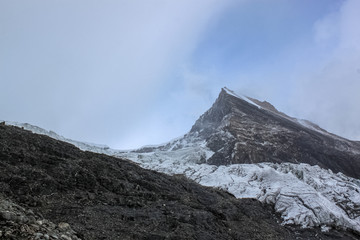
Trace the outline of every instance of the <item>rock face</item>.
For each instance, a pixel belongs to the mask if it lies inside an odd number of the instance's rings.
[[[211,108],[200,117],[190,131],[189,135],[197,135],[199,139],[204,139],[208,148],[215,153],[207,160],[207,164],[224,165],[239,163],[256,163],[265,162],[280,163],[284,162],[297,163],[307,163],[311,165],[317,165],[326,169],[330,169],[335,172],[341,172],[351,177],[360,178],[360,143],[348,140],[329,133],[308,121],[295,119],[277,111],[271,104],[242,96],[237,95],[225,88],[221,92],[218,98]]]
[[[357,236],[350,232],[334,231],[325,234],[316,229],[306,230],[295,227],[286,227],[279,225],[279,218],[272,213],[272,208],[262,205],[259,201],[252,199],[237,199],[225,192],[211,188],[203,187],[181,176],[172,177],[152,171],[143,169],[128,161],[104,155],[81,151],[72,145],[52,139],[46,136],[34,134],[16,127],[1,125],[0,130],[0,209],[1,213],[0,226],[0,239],[169,239],[331,239],[339,237],[356,240]]]

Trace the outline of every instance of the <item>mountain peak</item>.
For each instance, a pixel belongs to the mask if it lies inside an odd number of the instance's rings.
[[[257,99],[244,95],[237,93],[234,91],[226,87],[222,88],[220,95],[221,94],[226,94],[235,97],[239,99],[244,100],[249,103],[257,107],[257,108],[264,109],[283,116],[289,118],[291,118],[290,117],[283,113],[277,110],[272,104],[267,101],[261,101]]]
[[[260,102],[260,101],[256,99],[252,98],[249,97],[235,92],[235,91],[228,89],[230,88],[225,87],[221,89],[220,95],[224,94],[229,95],[238,99],[244,100],[245,101],[259,108],[261,108],[261,107],[257,102],[261,103]]]
[[[342,172],[353,177],[360,177],[359,172],[353,169],[360,169],[360,144],[356,142],[345,139],[329,133],[309,121],[292,118],[279,111],[270,103],[266,101],[262,101],[239,94],[225,87],[224,86],[212,107],[201,116],[193,126],[190,132],[206,142],[206,146],[215,153],[206,161],[210,164],[221,165],[226,165],[236,163],[249,163],[272,162],[277,163],[286,162],[297,163],[301,162],[319,166],[326,169],[330,169],[336,172]]]

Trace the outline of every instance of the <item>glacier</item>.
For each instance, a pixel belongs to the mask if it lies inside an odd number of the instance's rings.
[[[273,205],[276,212],[280,214],[283,220],[283,224],[295,224],[304,227],[320,227],[324,230],[335,228],[351,229],[360,232],[360,180],[349,177],[341,173],[334,174],[331,170],[322,169],[318,166],[311,166],[307,164],[279,163],[235,164],[224,166],[219,166],[187,162],[183,164],[184,148],[178,153],[156,153],[146,154],[124,153],[117,156],[125,157],[139,164],[143,167],[172,175],[182,174],[202,185],[212,187],[220,188],[232,194],[237,198],[254,198],[264,203]],[[188,152],[194,153],[195,149],[187,149]],[[177,154],[179,158],[175,159]]]
[[[218,166],[206,164],[206,159],[212,156],[212,151],[206,147],[206,143],[197,137],[196,134],[188,135],[170,142],[161,148],[149,146],[147,151],[124,151],[112,149],[107,146],[80,142],[65,138],[53,132],[25,123],[6,122],[6,124],[18,126],[36,133],[46,135],[59,140],[71,143],[83,150],[105,154],[117,157],[130,159],[144,168],[154,170],[172,175],[182,174],[200,184],[225,190],[232,194],[237,198],[254,198],[264,203],[273,205],[276,212],[281,215],[282,224],[296,224],[305,228],[312,227],[320,227],[324,231],[334,228],[350,229],[360,233],[360,180],[349,177],[341,173],[334,173],[329,170],[303,163],[298,164],[290,163],[271,163],[267,162],[252,164],[235,164]]]

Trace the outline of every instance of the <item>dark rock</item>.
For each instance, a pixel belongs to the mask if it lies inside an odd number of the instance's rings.
[[[192,128],[188,136],[194,135],[207,142],[207,146],[216,153],[207,161],[208,164],[221,165],[225,165],[237,163],[281,162],[302,163],[307,163],[311,165],[317,165],[326,169],[330,169],[335,173],[340,172],[355,178],[360,178],[360,146],[359,142],[348,140],[327,132],[311,122],[303,120],[310,127],[306,127],[298,122],[294,119],[278,111],[270,104],[266,102],[261,102],[255,99],[250,99],[263,108],[260,108],[242,99],[229,94],[227,90],[223,89],[213,106],[198,119]]]
[[[23,240],[28,239],[39,240],[50,239],[49,234],[54,237],[51,239],[59,239],[61,235],[65,233],[69,235],[73,239],[77,239],[76,233],[71,228],[68,224],[66,230],[62,229],[57,229],[55,225],[51,222],[46,219],[38,220],[30,223],[26,220],[30,217],[34,217],[32,210],[27,210],[14,203],[10,200],[0,195],[0,239],[16,239]]]

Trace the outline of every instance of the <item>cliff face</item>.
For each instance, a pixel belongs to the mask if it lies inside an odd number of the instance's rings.
[[[211,108],[197,120],[190,133],[197,134],[207,142],[206,146],[215,153],[208,159],[207,163],[218,165],[226,165],[236,163],[251,163],[268,162],[279,163],[283,162],[298,163],[307,163],[311,165],[318,165],[323,168],[330,169],[335,172],[341,172],[351,177],[360,178],[360,143],[347,140],[329,133],[315,125],[307,121],[295,119],[277,111],[271,104],[242,96],[238,96],[227,89],[222,89],[218,98]]]

